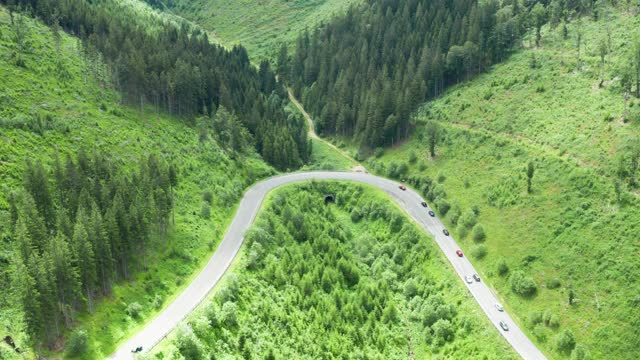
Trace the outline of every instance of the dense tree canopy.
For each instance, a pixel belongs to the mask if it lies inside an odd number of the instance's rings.
[[[268,202],[252,228],[247,231],[245,258],[231,272],[209,303],[198,310],[178,329],[172,343],[152,358],[219,359],[289,359],[310,358],[361,359],[402,359],[415,350],[416,359],[435,357],[444,354],[452,358],[482,358],[494,354],[501,358],[512,358],[509,346],[498,341],[499,335],[478,316],[466,310],[471,301],[462,286],[454,282],[454,278],[435,251],[435,245],[384,198],[360,185],[316,182],[279,189]],[[324,196],[329,193],[336,195],[336,203],[324,205]],[[470,352],[460,345],[470,341],[480,344]]]
[[[141,20],[129,15],[129,10],[109,0],[92,1],[82,0],[0,0],[1,3],[25,9],[49,25],[59,25],[65,30],[83,39],[85,55],[89,58],[101,58],[109,65],[115,85],[122,93],[123,102],[143,108],[149,102],[157,109],[189,119],[202,115],[212,116],[221,105],[235,114],[255,139],[256,148],[279,169],[285,169],[299,166],[308,160],[309,155],[304,120],[299,116],[289,116],[284,110],[285,89],[276,79],[268,63],[263,63],[259,70],[252,65],[244,48],[236,47],[230,50],[211,44],[207,35],[199,29],[184,25],[180,27],[151,18]],[[295,161],[277,162],[271,153],[264,153],[263,149],[273,152],[282,153]]]
[[[151,251],[152,237],[164,240],[173,206],[172,192],[177,183],[176,168],[154,155],[139,161],[139,170],[128,173],[97,152],[90,156],[81,151],[75,161],[70,155],[63,159],[56,157],[51,170],[47,170],[41,162],[27,163],[22,190],[12,192],[10,198],[10,217],[15,256],[12,262],[11,293],[26,315],[27,329],[35,341],[51,343],[59,337],[63,328],[72,326],[76,311],[84,309],[91,311],[95,297],[109,293],[114,282],[128,277],[132,268],[146,267],[146,255]]]
[[[408,135],[410,113],[425,100],[439,95],[447,86],[467,79],[506,57],[524,30],[528,13],[517,1],[485,1],[369,0],[360,7],[351,9],[345,16],[337,18],[312,34],[306,33],[300,37],[296,48],[288,62],[279,57],[279,73],[291,83],[297,96],[301,96],[306,107],[318,120],[318,129],[321,133],[353,136],[359,143],[372,147],[396,142]]]

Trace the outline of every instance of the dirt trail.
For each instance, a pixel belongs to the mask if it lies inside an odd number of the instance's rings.
[[[291,89],[287,88],[288,95],[290,100],[300,111],[302,113],[308,124],[309,129],[308,136],[311,138],[324,143],[333,149],[337,152],[342,156],[349,160],[353,165],[350,169],[357,172],[366,172],[366,169],[359,162],[354,159],[341,149],[337,147],[333,144],[319,137],[315,131],[315,126],[313,121],[310,115],[306,111],[302,105],[294,96]]]

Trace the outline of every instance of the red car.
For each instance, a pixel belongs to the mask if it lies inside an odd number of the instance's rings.
[[[457,251],[456,249],[456,253],[459,257],[463,257],[463,255],[462,251],[458,249]]]
[[[407,186],[401,185],[400,184],[399,189],[403,190],[401,191],[406,191],[407,188],[405,187]]]

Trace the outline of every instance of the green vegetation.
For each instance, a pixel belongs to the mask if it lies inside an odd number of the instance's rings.
[[[312,139],[312,151],[311,160],[309,168],[311,169],[324,170],[349,170],[357,164],[345,157],[336,150],[322,140],[316,139]]]
[[[634,97],[637,77],[632,70],[637,61],[634,44],[638,43],[640,23],[636,8],[624,5],[617,8],[602,5],[585,17],[567,23],[562,18],[555,29],[545,24],[541,29],[540,47],[535,47],[535,31],[524,40],[531,46],[517,52],[506,61],[470,82],[454,86],[440,98],[423,106],[414,117],[417,128],[411,140],[397,148],[386,150],[383,156],[367,160],[367,167],[378,174],[392,175],[394,169],[408,169],[401,175],[416,184],[437,184],[426,188],[438,211],[466,252],[475,253],[480,245],[487,247],[483,257],[471,256],[474,264],[503,299],[504,304],[532,339],[552,358],[602,358],[637,359],[640,355],[636,342],[640,335],[640,322],[636,316],[640,295],[633,279],[640,277],[637,254],[640,219],[637,148],[640,123],[631,115],[640,109],[640,100]],[[429,123],[437,123],[440,130],[434,157],[430,155]],[[465,217],[474,213],[484,232],[483,240]],[[414,153],[418,156],[413,165],[408,161]],[[546,312],[550,321],[540,320]]]
[[[254,226],[247,233],[242,254],[220,287],[150,358],[261,358],[274,359],[317,357],[391,359],[407,358],[407,350],[420,359],[433,357],[505,359],[517,357],[479,309],[436,245],[392,203],[389,197],[369,187],[336,182],[308,182],[279,189],[270,195]],[[336,194],[336,204],[325,205],[323,196],[328,193]]]
[[[174,188],[178,185],[177,174],[173,165],[167,165],[153,154],[138,164],[139,170],[133,173],[126,173],[96,151],[90,159],[81,147],[75,161],[69,154],[63,162],[56,156],[51,171],[47,171],[41,162],[33,163],[28,159],[23,180],[24,189],[12,191],[9,197],[9,226],[14,242],[14,253],[11,266],[11,291],[24,311],[27,331],[36,339],[43,339],[50,345],[60,337],[63,324],[69,327],[73,324],[75,312],[82,309],[92,313],[96,299],[110,294],[114,283],[122,279],[128,279],[135,263],[143,270],[147,268],[147,254],[153,255],[156,250],[149,240],[155,234],[164,245],[172,213]],[[136,308],[128,307],[127,314],[136,319],[142,309],[139,303]]]
[[[162,111],[182,117],[187,125],[193,125],[193,118],[200,116],[215,122],[218,109],[225,108],[236,117],[237,129],[243,127],[252,136],[241,136],[244,142],[241,147],[252,145],[266,160],[280,170],[299,168],[308,161],[309,153],[305,120],[284,111],[287,100],[286,92],[266,61],[257,69],[250,64],[245,48],[236,47],[229,51],[211,43],[201,29],[184,23],[179,28],[173,23],[154,16],[140,17],[135,9],[116,0],[89,2],[85,0],[70,0],[63,2],[48,0],[3,0],[10,10],[23,9],[52,27],[57,34],[62,30],[78,35],[83,42],[82,55],[87,58],[106,63],[101,75],[121,92],[123,103],[140,108],[141,113],[145,111],[145,104],[150,104],[156,112]],[[24,66],[22,58],[27,40],[16,31],[16,45],[13,49],[14,64]],[[64,79],[67,69],[64,62],[57,62],[55,71]],[[230,137],[239,138],[236,131],[228,129]]]
[[[235,45],[241,45],[247,48],[250,57],[255,60],[259,60],[276,57],[281,44],[293,45],[298,35],[307,29],[313,29],[322,22],[329,21],[334,15],[345,13],[350,5],[362,2],[362,0],[264,0],[260,1],[248,0],[173,0],[161,2],[169,6],[169,10],[195,22],[207,29],[212,37],[230,48]],[[158,0],[144,0],[152,4]]]
[[[319,134],[330,134],[352,138],[366,150],[385,145],[394,145],[407,138],[410,133],[410,115],[423,101],[439,96],[448,86],[471,78],[507,57],[524,32],[529,15],[526,9],[495,1],[419,1],[409,0],[387,1],[369,0],[310,34],[306,32],[300,36],[294,49],[287,54],[287,49],[283,48],[277,58],[277,74],[288,83],[307,110],[317,120],[316,129]]]
[[[155,315],[186,285],[216,247],[234,210],[234,206],[245,188],[257,180],[276,173],[249,148],[243,152],[219,145],[212,135],[203,137],[196,129],[186,126],[183,120],[156,113],[148,106],[143,111],[120,106],[121,99],[111,86],[103,63],[84,54],[79,40],[14,12],[13,26],[8,12],[0,6],[0,47],[8,50],[0,58],[0,146],[0,238],[3,244],[0,255],[0,334],[11,336],[19,348],[26,351],[25,359],[52,352],[89,359],[104,358],[110,354],[120,342],[136,331],[151,317]],[[55,168],[56,155],[64,163],[68,155],[78,165],[83,150],[91,160],[94,154],[105,160],[115,172],[109,175],[127,175],[131,182],[151,156],[160,162],[175,165],[178,182],[174,194],[174,208],[170,222],[151,222],[146,251],[136,250],[129,264],[129,281],[114,281],[108,295],[94,298],[92,315],[87,310],[86,296],[63,313],[74,321],[70,324],[60,323],[59,333],[65,338],[46,339],[27,332],[27,324],[34,319],[25,315],[19,299],[20,291],[12,282],[19,243],[11,225],[11,193],[22,192],[28,160],[43,167],[43,174],[50,174]],[[19,357],[3,340],[0,344],[0,358],[10,359]],[[203,202],[210,208],[210,218],[200,216]],[[56,186],[55,176],[45,177],[50,190]],[[18,49],[15,34],[22,33],[22,48]],[[60,210],[58,198],[52,197],[54,211]],[[48,231],[44,241],[56,238]],[[57,224],[55,216],[44,220]],[[127,190],[138,189],[132,183]]]

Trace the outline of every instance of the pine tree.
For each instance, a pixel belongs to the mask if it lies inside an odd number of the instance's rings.
[[[81,291],[81,285],[77,268],[74,266],[77,262],[69,246],[68,238],[62,233],[58,233],[50,242],[48,252],[51,256],[52,270],[50,275],[55,283],[55,292],[58,305],[58,310],[62,315],[64,319],[66,327],[70,328],[73,322],[73,310],[74,304],[77,304]]]
[[[96,267],[94,253],[86,228],[81,219],[77,220],[75,225],[72,246],[73,255],[77,262],[77,266],[81,283],[86,297],[89,312],[93,313],[93,292],[96,280]]]

